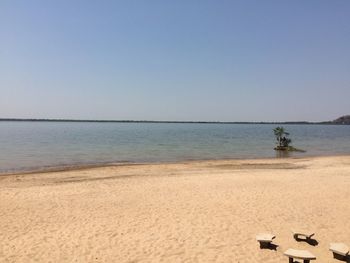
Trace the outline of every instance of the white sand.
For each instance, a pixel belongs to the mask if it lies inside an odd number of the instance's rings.
[[[350,156],[294,159],[279,159],[190,162],[178,164],[135,165],[38,174],[0,176],[0,262],[251,262],[289,262],[282,252],[289,248],[306,249],[318,257],[315,262],[338,262],[328,250],[330,242],[342,242],[350,245]],[[291,232],[291,228],[303,228],[316,232],[314,237],[319,243],[316,247],[303,242],[295,242]],[[254,236],[261,232],[271,232],[277,236],[273,243],[278,245],[277,251],[259,248]]]

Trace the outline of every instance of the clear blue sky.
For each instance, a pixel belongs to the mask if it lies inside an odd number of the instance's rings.
[[[350,114],[350,0],[333,0],[249,1],[160,0],[134,1],[72,1],[0,0],[0,117],[100,119],[237,121],[284,121],[301,120],[316,121],[333,119],[344,114]]]

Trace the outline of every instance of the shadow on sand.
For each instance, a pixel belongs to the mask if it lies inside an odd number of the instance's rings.
[[[350,263],[350,255],[346,256],[338,255],[340,254],[333,253],[333,257],[338,260],[343,262]]]
[[[304,239],[295,237],[295,240],[298,242],[305,242],[312,246],[316,246],[320,243],[315,239],[311,238]]]
[[[279,246],[271,243],[262,243],[264,242],[260,243],[260,248],[263,249],[275,250],[276,251],[278,247]]]

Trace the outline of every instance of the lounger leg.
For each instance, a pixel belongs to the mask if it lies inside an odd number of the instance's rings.
[[[294,262],[293,258],[289,257],[289,263],[293,263]]]
[[[310,263],[310,260],[304,260],[304,263]]]

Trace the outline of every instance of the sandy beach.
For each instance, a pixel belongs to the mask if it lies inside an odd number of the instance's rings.
[[[328,250],[329,242],[343,242],[350,245],[350,156],[313,157],[307,158],[203,161],[169,164],[149,164],[116,166],[57,172],[0,176],[0,262],[260,262],[289,262],[282,252],[289,248],[306,249],[318,257],[315,262],[338,262]],[[294,228],[305,228],[315,232],[316,246],[294,240],[290,230]],[[277,235],[274,243],[278,246],[277,250],[261,249],[255,239],[256,234],[267,231]]]

